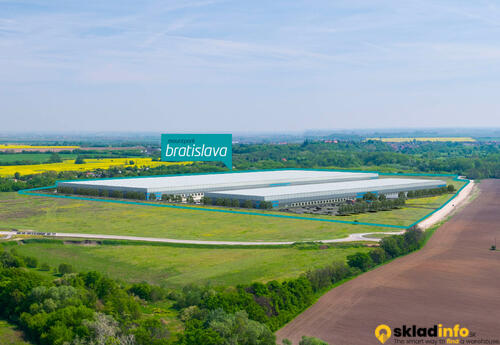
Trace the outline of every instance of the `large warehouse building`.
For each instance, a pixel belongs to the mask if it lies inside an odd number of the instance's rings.
[[[114,179],[68,181],[58,182],[57,187],[64,187],[64,191],[72,190],[77,194],[82,190],[112,191],[140,193],[144,199],[161,199],[163,195],[180,196],[184,202],[191,196],[197,202],[204,196],[213,200],[220,199],[229,199],[244,202],[250,199],[257,208],[262,201],[270,202],[273,207],[297,206],[326,203],[335,203],[350,199],[356,199],[366,193],[384,194],[388,197],[397,197],[398,193],[423,189],[439,188],[446,185],[445,181],[425,179],[391,178],[378,179],[378,173],[368,173],[315,170],[271,170],[265,171],[187,175],[177,176],[146,177]]]
[[[58,182],[57,186],[77,189],[81,188],[113,191],[146,193],[147,199],[153,193],[159,198],[164,194],[199,197],[206,192],[267,187],[302,185],[374,179],[378,178],[378,173],[366,173],[313,170],[271,170],[265,171],[206,174],[202,174],[175,176],[147,177],[116,179],[87,180]]]
[[[263,188],[231,190],[205,193],[205,196],[216,199],[235,199],[242,202],[249,200],[258,203],[264,201],[271,202],[273,207],[298,206],[327,203],[334,203],[358,198],[369,192],[376,194],[383,194],[389,197],[397,197],[399,192],[405,192],[424,189],[429,189],[442,187],[446,185],[445,181],[438,180],[387,178],[382,179],[327,183],[307,185],[271,187]]]

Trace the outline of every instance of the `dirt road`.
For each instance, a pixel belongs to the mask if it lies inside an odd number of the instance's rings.
[[[296,345],[302,335],[317,336],[333,345],[346,345],[381,344],[374,336],[374,328],[383,322],[391,327],[400,327],[405,324],[410,326],[414,324],[418,327],[430,327],[437,323],[452,327],[457,323],[478,335],[474,339],[500,339],[500,251],[489,251],[496,235],[500,246],[500,180],[486,180],[478,185],[481,191],[480,196],[457,213],[446,224],[439,228],[423,249],[365,274],[328,292],[320,300],[277,333],[280,345],[282,338],[289,338]],[[385,344],[394,344],[395,337],[391,337]],[[412,338],[398,338],[405,341]]]

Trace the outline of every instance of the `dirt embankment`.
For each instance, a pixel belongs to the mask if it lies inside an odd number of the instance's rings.
[[[451,214],[458,208],[468,201],[470,195],[473,191],[475,187],[475,183],[472,179],[454,198],[440,209],[427,218],[422,221],[418,224],[419,228],[425,230],[444,219]]]
[[[500,240],[500,180],[486,180],[479,184],[481,192],[478,198],[466,205],[446,223],[438,229],[423,249],[371,271],[328,292],[314,305],[276,333],[281,344],[281,338],[290,338],[296,345],[302,335],[317,336],[333,345],[349,345],[380,344],[374,336],[374,328],[381,323],[394,327],[414,324],[420,327],[430,327],[437,323],[449,326],[459,324],[478,335],[474,339],[500,339],[500,251],[489,251],[496,237]],[[394,336],[385,343],[394,345]]]

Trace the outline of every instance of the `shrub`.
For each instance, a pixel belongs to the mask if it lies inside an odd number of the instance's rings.
[[[360,270],[365,271],[369,269],[369,268],[373,266],[373,262],[369,254],[361,252],[357,252],[357,253],[347,256],[348,265],[351,267],[359,268]]]
[[[77,156],[77,157],[74,163],[77,164],[85,164],[85,161],[83,157],[81,156]]]
[[[398,241],[394,236],[390,236],[390,237],[383,238],[380,242],[380,247],[384,250],[386,254],[389,258],[393,258],[398,256],[402,254],[401,247],[400,249]]]
[[[262,209],[271,209],[272,207],[272,203],[270,202],[265,201],[261,201],[260,204],[259,208]]]
[[[251,200],[247,200],[243,203],[243,207],[246,208],[253,208],[253,202]]]
[[[122,191],[114,190],[112,191],[110,191],[109,195],[114,198],[123,198],[123,193]]]
[[[69,187],[59,186],[57,188],[57,192],[63,194],[72,194],[74,192],[73,188]]]
[[[150,285],[145,282],[141,282],[143,283],[138,283],[134,284],[130,287],[128,291],[144,300],[149,301],[157,301],[162,299],[166,297],[165,291],[161,288],[157,286]]]
[[[368,192],[364,194],[362,198],[364,200],[376,200],[377,198],[375,194],[370,192]]]
[[[299,345],[329,345],[329,344],[317,338],[313,337],[302,336],[302,338],[299,343]]]
[[[74,271],[72,265],[65,263],[61,263],[58,267],[58,272],[62,275],[75,272]]]
[[[26,256],[28,257],[24,257],[24,261],[25,261],[27,267],[32,268],[36,268],[38,266],[38,262],[37,258],[33,257],[32,257]]]
[[[148,284],[144,282],[140,283],[133,284],[128,291],[144,300],[150,300],[151,290],[151,286]]]
[[[385,251],[381,248],[376,248],[372,250],[371,250],[369,254],[374,264],[378,265],[379,264],[383,263],[386,259],[386,255]]]
[[[18,267],[22,267],[25,265],[24,264],[23,260],[15,255],[15,251],[13,251],[13,253],[6,252],[8,251],[3,251],[0,255],[0,266],[8,268]]]
[[[135,340],[135,344],[140,345],[166,345],[172,343],[168,339],[170,335],[167,324],[161,320],[157,318],[149,318],[140,321],[137,328],[133,330]],[[120,344],[124,344],[122,341]]]
[[[310,283],[314,292],[318,292],[319,291],[350,276],[351,271],[347,265],[343,262],[335,262],[330,265],[307,272],[306,276]]]

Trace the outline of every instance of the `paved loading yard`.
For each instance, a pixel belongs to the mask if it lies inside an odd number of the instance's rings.
[[[381,344],[374,336],[374,329],[379,324],[384,323],[392,327],[415,324],[420,327],[429,327],[440,323],[446,326],[452,326],[458,323],[478,335],[475,339],[500,339],[500,251],[493,252],[488,249],[493,243],[495,236],[500,240],[500,180],[485,180],[479,184],[481,195],[465,207],[437,231],[422,250],[394,261],[344,284],[325,294],[317,303],[300,315],[277,333],[280,344],[282,338],[290,338],[296,345],[302,335],[316,336],[334,345],[344,345]],[[394,338],[390,338],[385,344],[394,344]]]

